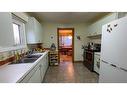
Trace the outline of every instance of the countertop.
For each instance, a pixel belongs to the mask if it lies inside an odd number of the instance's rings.
[[[47,55],[48,51],[45,51],[41,57],[37,59],[34,63],[30,63],[16,64],[9,65],[7,64],[0,67],[0,83],[14,83],[19,82],[32,70],[43,57],[43,55],[44,57],[46,53]]]

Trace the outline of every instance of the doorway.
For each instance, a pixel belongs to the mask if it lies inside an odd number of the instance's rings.
[[[59,63],[70,62],[72,62],[73,64],[74,60],[74,28],[58,28],[57,31],[58,46],[59,56]]]

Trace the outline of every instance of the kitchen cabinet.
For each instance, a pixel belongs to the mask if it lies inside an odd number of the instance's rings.
[[[42,81],[41,80],[41,73],[40,75],[41,71],[40,73],[40,67],[41,67],[39,63],[34,67],[33,66],[32,70],[30,70],[28,74],[19,82],[22,83],[34,83]],[[32,63],[31,62],[31,64],[32,64]]]
[[[39,83],[43,82],[43,79],[47,70],[49,65],[48,62],[48,53],[46,53],[42,58],[32,70],[19,82],[22,83]],[[31,62],[31,64],[32,64],[32,63]]]
[[[48,62],[48,54],[46,54],[43,58],[41,62],[41,72],[42,82],[43,80],[43,79],[47,70],[49,65]]]
[[[41,75],[41,71],[39,70],[41,70],[41,66],[39,65],[36,70],[32,76],[29,80],[28,83],[41,83],[42,81]]]
[[[11,13],[7,12],[0,12],[0,46],[1,48],[12,47],[14,44],[14,37],[12,23],[12,18]]]
[[[43,34],[42,31],[43,33],[42,28],[42,27],[40,23],[33,17],[29,17],[28,20],[27,25],[26,23],[26,28],[27,42],[29,44],[38,43],[42,43],[42,42],[43,36],[42,38]]]
[[[103,25],[116,19],[117,19],[117,13],[112,13],[110,14],[95,22],[89,25],[88,30],[88,36],[87,34],[88,37],[97,36],[102,34],[102,25]]]

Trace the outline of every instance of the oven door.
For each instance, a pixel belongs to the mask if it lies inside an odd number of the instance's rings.
[[[86,52],[86,58],[85,59],[89,61],[92,61],[93,59],[93,52],[87,51]]]
[[[94,52],[90,51],[86,51],[88,50],[84,51],[84,65],[91,71],[93,71],[93,66],[94,68],[93,64],[94,56]]]

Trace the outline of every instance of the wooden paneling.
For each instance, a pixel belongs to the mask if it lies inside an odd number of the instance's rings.
[[[4,60],[0,61],[0,66],[8,63],[9,62],[11,62],[15,60],[15,59],[14,55],[13,57],[8,58]]]

